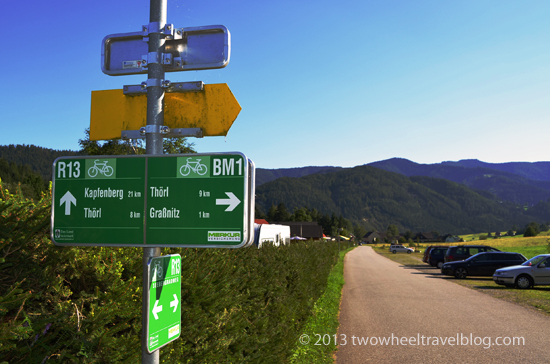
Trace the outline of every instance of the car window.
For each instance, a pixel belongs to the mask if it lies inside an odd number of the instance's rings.
[[[489,254],[480,254],[474,258],[476,262],[486,262],[491,260],[491,255]]]
[[[460,247],[456,249],[456,254],[459,255],[463,255],[467,254],[467,248]]]
[[[550,258],[547,258],[549,259],[545,259],[547,260],[543,262],[546,266],[546,267],[550,268]]]
[[[478,253],[482,251],[482,250],[479,249],[481,248],[469,248],[469,254],[472,255],[478,254]]]
[[[524,260],[522,256],[518,254],[513,254],[511,258],[512,261],[523,262]]]
[[[522,266],[533,266],[538,264],[547,258],[548,257],[542,256],[535,256],[522,264]]]

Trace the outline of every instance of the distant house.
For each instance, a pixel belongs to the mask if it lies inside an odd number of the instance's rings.
[[[452,234],[449,234],[443,237],[445,238],[440,240],[450,243],[460,242],[462,239],[460,237],[451,235]]]
[[[290,226],[291,234],[292,238],[296,236],[308,239],[319,240],[323,238],[323,231],[321,226],[316,222],[272,222],[275,224],[285,225]]]
[[[414,241],[418,241],[417,240],[422,243],[427,242],[432,242],[439,241],[439,238],[434,236],[434,234],[430,232],[420,232],[416,234],[413,239]]]
[[[375,231],[371,231],[364,235],[361,239],[364,243],[370,244],[374,244],[383,242],[383,240],[379,233]]]
[[[257,224],[269,224],[269,222],[267,220],[263,219],[256,219],[253,221]]]

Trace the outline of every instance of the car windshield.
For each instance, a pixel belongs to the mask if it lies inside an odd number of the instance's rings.
[[[539,263],[548,257],[547,255],[538,255],[540,256],[535,256],[535,257],[530,259],[522,264],[522,266],[530,266],[535,265]]]

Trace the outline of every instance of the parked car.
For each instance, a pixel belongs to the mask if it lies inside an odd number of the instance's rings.
[[[497,269],[505,267],[519,265],[528,260],[521,253],[506,252],[502,252],[487,252],[479,253],[463,261],[445,262],[441,269],[441,273],[445,275],[453,276],[460,279],[466,278],[468,276],[493,276],[493,275]]]
[[[439,246],[447,248],[450,247],[447,245],[431,245],[427,247],[425,251],[424,249],[424,257],[423,255],[422,260],[424,263],[428,263],[428,259],[430,252],[433,248],[439,247]]]
[[[450,246],[447,251],[445,255],[444,262],[449,262],[461,260],[464,260],[479,253],[484,252],[501,251],[497,249],[489,246],[481,245],[463,245],[459,246]]]
[[[395,254],[398,252],[404,252],[409,253],[409,254],[413,252],[413,249],[408,248],[403,246],[404,245],[390,245],[390,252],[394,253]]]
[[[511,288],[515,286],[520,289],[526,289],[538,285],[550,285],[550,254],[542,254],[531,259],[518,266],[513,266],[496,270],[493,275],[493,281],[498,284]]]
[[[428,261],[427,261],[431,266],[436,267],[440,269],[444,263],[444,259],[447,249],[448,251],[448,246],[434,246],[429,252],[428,257]]]

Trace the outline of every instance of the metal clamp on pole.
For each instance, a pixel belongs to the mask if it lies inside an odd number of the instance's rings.
[[[159,128],[156,128],[152,125],[150,126],[143,127],[138,130],[126,130],[121,132],[121,139],[125,140],[134,139],[144,139],[146,136],[146,134],[161,134],[165,137],[171,138],[178,137],[190,137],[203,138],[203,132],[201,128],[177,128],[171,129],[167,126],[163,126]]]
[[[142,61],[141,59],[142,66],[140,66],[146,70],[149,64],[153,64],[164,63],[165,55],[165,54],[158,52],[150,52],[146,55],[142,55]]]
[[[160,82],[161,86],[166,88],[165,92],[171,93],[178,92],[198,92],[204,90],[204,84],[202,81],[194,82],[171,82],[167,80],[160,80],[163,82]],[[123,86],[123,94],[129,96],[135,95],[146,94],[147,92],[147,87],[154,86],[158,86],[158,84],[155,80],[154,82],[144,82],[140,85],[127,85]]]
[[[146,81],[141,83],[141,89],[146,91],[147,88],[152,87],[162,87],[166,88],[170,86],[170,81],[168,80],[159,79],[155,78],[150,78]],[[125,95],[127,93],[123,91]]]
[[[152,22],[142,26],[142,30],[143,40],[148,43],[149,34],[158,33],[164,35],[166,39],[170,40],[174,38],[175,32],[175,28],[173,24],[166,24],[163,26],[161,26],[160,22]],[[181,39],[181,30],[180,32],[179,39]]]
[[[161,125],[163,126],[157,125],[147,125],[144,127],[140,128],[140,134],[144,136],[144,138],[146,134],[161,134],[165,135],[169,133],[171,129],[167,126]]]

